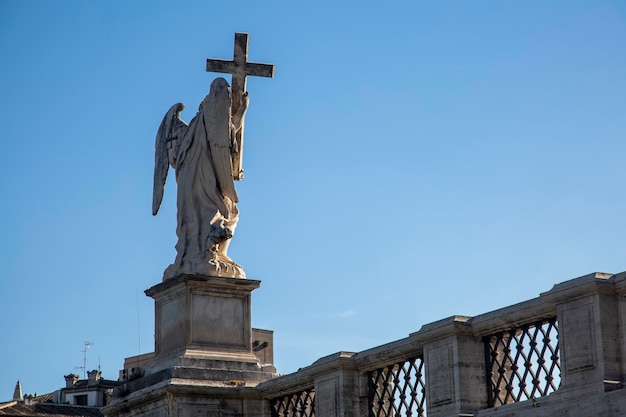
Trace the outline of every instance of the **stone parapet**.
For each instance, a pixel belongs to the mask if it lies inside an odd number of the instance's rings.
[[[409,337],[357,353],[342,352],[322,358],[294,374],[283,376],[260,384],[258,388],[263,398],[275,402],[297,392],[314,392],[314,412],[305,416],[340,417],[374,415],[384,417],[403,415],[408,411],[417,416],[444,417],[475,416],[519,417],[564,415],[585,417],[593,415],[614,416],[626,415],[625,367],[622,358],[626,358],[626,272],[619,274],[594,273],[558,284],[537,298],[473,317],[455,316],[425,325]],[[537,374],[536,381],[527,374],[528,369]],[[420,395],[425,395],[425,405],[420,402]],[[296,416],[284,411],[284,417]]]

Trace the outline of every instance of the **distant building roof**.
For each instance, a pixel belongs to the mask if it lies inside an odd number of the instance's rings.
[[[45,402],[36,403],[31,405],[27,405],[22,402],[14,401],[9,402],[0,403],[0,416],[50,417],[76,416],[77,417],[103,417],[103,415],[97,407],[92,407],[68,405]]]
[[[70,387],[62,388],[62,391],[69,391],[87,389],[96,389],[94,388],[105,389],[114,388],[124,383],[112,380],[101,379],[94,383],[91,383],[87,380],[80,380],[75,383]]]

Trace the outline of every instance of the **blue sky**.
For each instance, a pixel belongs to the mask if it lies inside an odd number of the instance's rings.
[[[105,378],[115,379],[125,357],[153,350],[153,303],[142,291],[158,283],[175,254],[175,183],[169,182],[159,216],[151,217],[154,136],[164,113],[177,101],[188,105],[182,117],[189,121],[216,75],[204,72],[206,57],[231,59],[235,31],[250,33],[249,60],[276,64],[275,79],[249,78],[251,103],[246,122],[245,180],[238,184],[241,217],[229,254],[263,284],[253,295],[253,326],[275,331],[275,363],[280,373],[288,373],[339,350],[358,351],[402,338],[426,324],[454,314],[475,315],[538,296],[556,283],[595,271],[620,272],[626,269],[626,203],[624,162],[626,122],[626,6],[622,1],[562,2],[368,2],[233,2],[7,1],[0,2],[0,106],[3,116],[3,163],[0,167],[0,330],[0,400],[10,400],[17,378],[27,393],[47,393],[63,386],[63,375],[81,370],[83,342],[94,342],[87,355],[88,370],[101,365]]]

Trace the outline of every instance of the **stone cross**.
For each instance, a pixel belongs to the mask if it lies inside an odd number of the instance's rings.
[[[250,75],[252,76],[273,77],[274,73],[274,65],[270,64],[254,63],[247,61],[248,53],[248,33],[235,33],[234,54],[233,60],[207,59],[206,68],[206,72],[215,72],[232,74],[231,90],[232,90],[232,109],[231,114],[235,115],[241,106],[242,95],[246,90],[246,76]],[[234,179],[239,180],[243,178],[242,160],[243,152],[243,126],[236,135],[235,142],[239,151],[238,158],[234,158],[233,163],[233,173]]]

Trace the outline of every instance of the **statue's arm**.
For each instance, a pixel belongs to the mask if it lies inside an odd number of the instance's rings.
[[[233,129],[234,133],[238,132],[242,127],[244,123],[244,119],[249,105],[249,95],[247,91],[242,95],[242,102],[240,107],[238,110],[237,114],[234,115],[232,121]]]

